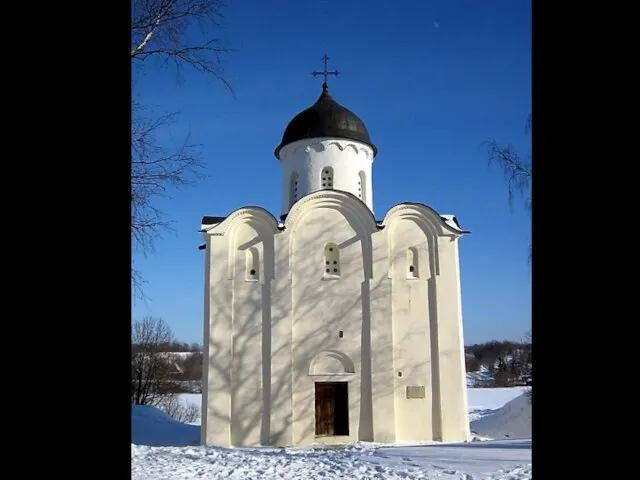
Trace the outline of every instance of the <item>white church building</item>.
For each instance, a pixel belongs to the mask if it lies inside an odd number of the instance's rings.
[[[380,217],[374,216],[372,167],[378,151],[361,119],[331,97],[325,78],[322,93],[314,104],[291,119],[275,152],[282,171],[282,202],[279,220],[262,207],[245,206],[224,217],[204,216],[201,227],[204,236],[205,272],[204,358],[201,441],[205,444],[228,446],[274,445],[279,446],[322,443],[421,441],[466,441],[470,438],[465,375],[458,241],[465,232],[453,215],[441,215],[425,204],[410,202],[396,204]]]

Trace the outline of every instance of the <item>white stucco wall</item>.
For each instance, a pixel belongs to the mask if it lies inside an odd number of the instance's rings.
[[[470,438],[466,383],[462,384],[457,380],[466,376],[465,370],[463,331],[460,295],[460,287],[458,245],[458,239],[450,237],[439,237],[438,241],[440,260],[441,264],[440,273],[436,283],[438,326],[438,334],[437,345],[439,357],[439,369],[440,397],[442,412],[441,423],[442,434],[440,440],[445,441],[457,441]]]
[[[207,233],[207,253],[209,257],[209,288],[205,291],[209,314],[205,319],[205,341],[209,354],[203,374],[207,384],[207,392],[203,414],[203,438],[206,444],[235,445],[255,445],[269,443],[271,388],[271,285],[274,275],[274,237],[278,230],[276,220],[265,210],[253,208],[237,210],[221,225]],[[257,278],[253,278],[246,270],[254,267],[257,252]],[[248,254],[253,261],[247,261]]]
[[[294,202],[291,197],[291,181],[294,171],[298,176],[297,200],[310,193],[326,188],[331,188],[348,192],[360,199],[364,191],[364,203],[373,211],[372,173],[373,151],[368,145],[357,141],[331,138],[314,138],[294,142],[284,147],[279,154],[282,168],[282,195],[281,214],[287,213]],[[324,171],[327,167],[333,169],[333,181],[331,187],[321,185]],[[364,172],[365,182],[363,191],[360,172]]]
[[[392,327],[394,342],[394,397],[395,403],[396,441],[433,440],[433,422],[438,422],[439,412],[432,412],[433,373],[431,367],[429,304],[427,293],[428,282],[431,276],[429,265],[428,244],[432,242],[414,219],[401,217],[392,219],[386,227],[390,251],[390,268],[389,275],[392,280]],[[410,249],[415,249],[418,259],[418,277],[414,278],[414,272],[409,272],[408,258]],[[424,388],[425,394],[424,398],[407,398],[407,387],[415,387]]]
[[[269,212],[255,208],[240,209],[204,234],[207,238],[207,272],[205,341],[208,345],[202,439],[204,443],[236,446],[261,444],[286,445],[322,442],[429,440],[465,441],[469,438],[464,361],[457,239],[461,233],[446,225],[432,209],[417,205],[399,205],[387,212],[382,230],[377,226],[370,210],[361,202],[335,189],[310,193],[293,206],[281,230]],[[348,382],[349,435],[345,437],[315,437],[315,384],[318,380]],[[325,246],[329,243],[339,248],[339,277],[325,271]],[[254,251],[259,253],[258,279],[253,279],[245,272],[253,266]],[[424,387],[424,395],[407,399],[407,387]],[[408,262],[417,255],[417,273],[408,274]]]

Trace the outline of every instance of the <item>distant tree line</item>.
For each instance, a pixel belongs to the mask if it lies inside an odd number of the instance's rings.
[[[490,386],[503,387],[519,385],[531,385],[532,367],[532,348],[531,335],[529,332],[523,340],[518,342],[507,340],[500,341],[494,340],[480,344],[469,345],[465,347],[466,373],[484,371],[490,374],[491,385],[484,384],[483,386]]]
[[[158,351],[167,352],[202,352],[202,346],[196,342],[190,344],[186,342],[181,342],[175,340],[168,342],[161,342],[154,346]],[[132,348],[137,348],[137,345],[132,343]]]

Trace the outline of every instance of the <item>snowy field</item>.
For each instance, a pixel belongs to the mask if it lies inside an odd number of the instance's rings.
[[[339,479],[369,480],[422,479],[510,480],[531,479],[531,408],[524,393],[525,388],[469,388],[469,412],[472,432],[477,441],[466,443],[441,443],[427,442],[386,445],[364,442],[331,449],[321,447],[261,448],[224,448],[198,445],[200,432],[199,422],[188,424],[177,422],[151,406],[132,408],[132,480],[181,479],[282,479],[286,480]],[[197,394],[184,394],[183,400],[199,405],[201,396]]]

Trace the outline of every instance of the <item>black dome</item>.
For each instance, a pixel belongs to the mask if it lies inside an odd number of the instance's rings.
[[[314,105],[295,116],[289,123],[285,130],[281,143],[275,150],[275,156],[279,159],[280,150],[285,146],[299,140],[311,138],[326,137],[335,137],[355,140],[369,145],[373,150],[374,157],[377,153],[377,148],[372,142],[365,126],[361,119],[351,111],[336,102],[328,92],[327,84],[323,84],[323,91]]]

